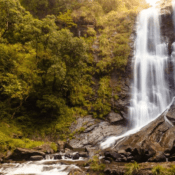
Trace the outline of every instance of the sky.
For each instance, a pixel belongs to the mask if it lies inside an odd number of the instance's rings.
[[[150,5],[153,5],[158,1],[160,0],[146,0]]]

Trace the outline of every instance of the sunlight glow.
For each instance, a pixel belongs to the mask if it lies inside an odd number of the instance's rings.
[[[146,2],[153,6],[157,3],[156,2],[160,1],[158,0],[146,0]]]

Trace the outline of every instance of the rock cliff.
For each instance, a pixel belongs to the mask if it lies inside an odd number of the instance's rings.
[[[116,141],[116,143],[113,149],[109,149],[104,152],[104,155],[107,160],[112,159],[118,162],[122,161],[127,162],[134,161],[134,160],[138,162],[165,162],[166,160],[173,161],[175,160],[175,105],[175,99],[172,104],[168,110],[164,112],[155,120],[143,128],[138,132],[132,135],[128,136],[124,138],[119,142]]]

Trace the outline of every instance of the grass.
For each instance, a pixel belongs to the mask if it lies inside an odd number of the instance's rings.
[[[125,175],[130,175],[137,174],[139,171],[140,167],[138,163],[136,162],[132,163],[130,163],[126,165],[126,170]]]
[[[105,165],[100,163],[98,156],[95,156],[89,161],[90,165],[90,169],[93,171],[97,172],[104,171],[105,167]]]
[[[152,170],[153,175],[175,175],[175,165],[171,165],[171,167],[170,168],[166,168],[160,165],[156,165],[158,166],[155,166]]]
[[[167,175],[168,174],[167,169],[159,165],[155,166],[152,170],[153,175]]]
[[[173,165],[168,169],[168,173],[171,175],[175,175],[175,165]]]
[[[8,124],[4,122],[3,122],[1,123],[0,124],[0,151],[1,153],[5,153],[8,150],[14,150],[16,148],[25,148],[32,149],[32,148],[40,146],[45,144],[45,143],[49,144],[51,148],[55,151],[57,150],[57,147],[55,143],[49,142],[37,141],[31,140],[27,138],[23,138],[23,136],[21,132],[17,127],[12,124]]]

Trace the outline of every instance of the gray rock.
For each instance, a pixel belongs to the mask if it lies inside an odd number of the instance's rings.
[[[32,156],[31,155],[30,160],[35,161],[42,160],[43,158],[43,156]]]
[[[118,154],[125,155],[126,153],[126,151],[124,150],[120,150],[119,149]]]
[[[8,150],[6,155],[6,159],[9,159],[10,157],[13,153],[12,151]]]
[[[122,158],[121,162],[122,161],[126,161],[125,158],[126,156],[129,161],[132,160],[139,162],[143,162],[147,161],[152,162],[162,162],[166,161],[166,156],[168,153],[169,160],[174,160],[175,156],[173,155],[175,151],[175,127],[173,123],[169,123],[170,122],[175,120],[175,99],[174,101],[170,107],[167,112],[165,112],[162,114],[155,120],[143,128],[138,132],[134,134],[127,137],[118,143],[115,148],[110,150],[112,152],[118,151],[118,154],[120,154]],[[166,115],[169,120],[169,122],[168,121],[164,119]]]
[[[119,114],[112,111],[112,112],[109,113],[107,117],[110,123],[115,123],[119,122],[123,120],[123,117]]]
[[[105,160],[106,165],[107,164],[108,164],[112,163],[108,160]]]
[[[81,148],[85,146],[88,148],[89,147],[98,147],[99,142],[103,140],[104,138],[105,137],[115,135],[119,135],[125,132],[127,129],[126,121],[124,120],[122,121],[124,122],[117,125],[112,125],[108,122],[107,121],[99,120],[92,118],[92,116],[85,116],[87,117],[77,119],[77,124],[72,124],[72,126],[70,128],[71,131],[79,130],[82,127],[86,128],[85,129],[82,133],[78,134],[75,135],[75,139],[70,140],[69,142],[70,146],[78,148]]]

